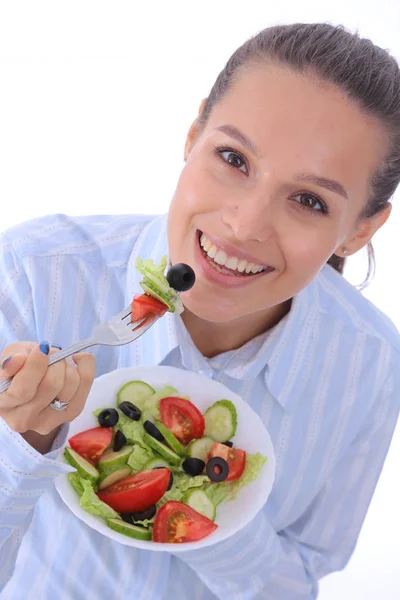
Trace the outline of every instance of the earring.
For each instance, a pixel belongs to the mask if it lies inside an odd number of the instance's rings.
[[[345,248],[342,248],[342,253],[345,255],[347,255],[349,251]]]

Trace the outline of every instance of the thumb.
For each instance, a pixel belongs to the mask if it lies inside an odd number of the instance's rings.
[[[6,357],[2,360],[0,371],[0,380],[5,378],[14,376],[24,365],[28,356],[28,352],[22,351]]]

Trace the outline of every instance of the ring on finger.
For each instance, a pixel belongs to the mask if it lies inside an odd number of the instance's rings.
[[[55,398],[51,403],[49,406],[51,408],[57,411],[63,411],[67,409],[68,405],[68,403],[67,402],[63,402],[57,398]]]

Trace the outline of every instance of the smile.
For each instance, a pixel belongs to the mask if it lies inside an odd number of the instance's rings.
[[[241,256],[237,256],[231,251],[227,252],[216,244],[213,240],[209,239],[203,232],[199,231],[198,236],[199,246],[205,259],[217,272],[223,275],[235,276],[242,278],[246,278],[273,271],[273,267],[254,262],[246,259]]]

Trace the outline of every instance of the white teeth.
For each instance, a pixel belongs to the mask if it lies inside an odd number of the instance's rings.
[[[224,265],[225,265],[228,258],[227,254],[221,249],[218,249],[218,250],[214,258],[214,260],[217,264]]]
[[[238,265],[239,259],[235,257],[228,257],[228,259],[225,264],[226,267],[233,270],[236,270]]]
[[[221,266],[225,266],[226,268],[234,271],[236,270],[240,273],[255,274],[265,270],[266,266],[258,264],[233,256],[228,256],[225,251],[215,245],[203,233],[200,238],[200,244],[208,256],[216,263]]]
[[[244,272],[247,265],[247,261],[242,259],[242,260],[239,261],[238,266],[237,268],[239,272]]]

